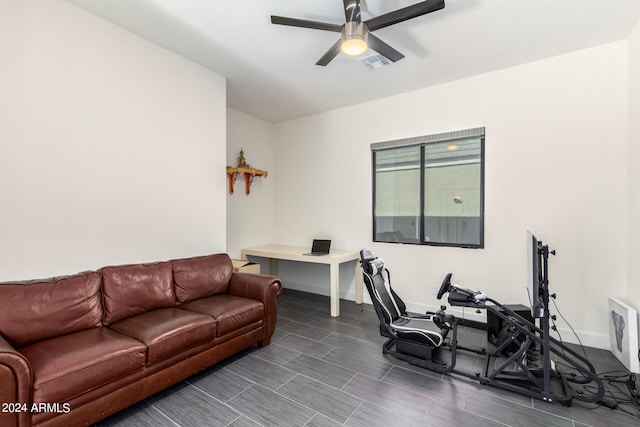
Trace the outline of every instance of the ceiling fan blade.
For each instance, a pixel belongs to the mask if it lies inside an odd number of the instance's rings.
[[[370,31],[372,31],[427,14],[444,8],[445,4],[444,0],[428,0],[385,14],[379,16],[365,21]]]
[[[323,66],[325,66],[330,62],[340,53],[341,47],[341,41],[340,39],[316,62],[316,65]]]
[[[344,7],[345,11],[345,16],[346,22],[361,22],[361,9],[360,0],[343,0]]]
[[[333,24],[314,21],[305,20],[293,18],[284,17],[272,15],[271,20],[272,24],[291,26],[336,32],[341,32],[342,25]]]
[[[375,36],[369,32],[368,39],[368,47],[389,59],[390,61],[395,62],[405,57],[404,55]]]

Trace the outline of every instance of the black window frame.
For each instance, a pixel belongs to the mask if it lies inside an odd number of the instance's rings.
[[[395,243],[434,246],[485,249],[485,222],[484,218],[485,194],[485,127],[464,130],[382,142],[371,144],[372,160],[372,236],[373,242],[386,243]],[[437,242],[425,239],[425,210],[426,206],[425,195],[425,149],[430,144],[463,140],[478,137],[480,145],[480,189],[479,212],[479,226],[478,243]],[[420,147],[419,196],[420,200],[418,224],[419,241],[397,241],[381,240],[377,238],[376,205],[376,153],[380,151],[403,147],[412,147],[410,146]]]

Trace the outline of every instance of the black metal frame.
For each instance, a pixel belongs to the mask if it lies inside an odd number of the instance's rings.
[[[472,374],[455,370],[451,372],[478,380],[480,383],[497,387],[549,402],[558,402],[568,406],[573,399],[589,403],[596,403],[602,400],[604,393],[604,387],[593,366],[587,359],[550,335],[548,260],[550,252],[548,246],[540,244],[538,249],[542,262],[542,277],[540,289],[543,314],[540,320],[540,327],[496,301],[477,292],[470,294],[465,289],[462,293],[454,286],[449,286],[449,301],[451,305],[488,310],[500,318],[511,333],[508,338],[494,351],[486,355],[484,372]],[[492,362],[504,354],[504,350],[515,342],[519,347],[504,362],[490,372]],[[571,384],[585,385],[591,383],[595,384],[595,392],[588,394],[572,389]],[[541,355],[542,365],[530,364],[527,356]],[[562,364],[567,372],[553,366],[552,353],[557,359],[556,364]]]
[[[424,174],[425,166],[425,147],[431,142],[443,142],[437,139],[429,142],[423,142],[407,145],[414,145],[420,148],[420,202],[418,224],[419,241],[408,241],[392,242],[378,239],[376,232],[377,228],[376,201],[376,152],[396,148],[392,147],[377,149],[372,149],[372,160],[371,164],[372,178],[372,241],[382,243],[393,243],[431,246],[456,247],[478,249],[483,249],[485,245],[485,234],[484,230],[485,222],[485,138],[484,130],[480,140],[480,212],[479,216],[480,226],[478,243],[458,243],[431,241],[425,240],[424,226],[425,216],[425,205],[424,194],[425,178]],[[460,139],[465,138],[461,135]],[[452,141],[457,138],[451,138]]]
[[[540,327],[505,306],[481,293],[451,285],[450,281],[451,275],[447,275],[438,294],[439,300],[447,291],[450,305],[478,309],[486,309],[501,319],[509,334],[506,338],[493,352],[489,353],[484,349],[475,349],[459,346],[457,342],[457,331],[458,319],[450,319],[452,335],[449,342],[439,347],[432,347],[424,353],[426,357],[420,357],[397,350],[399,338],[394,334],[381,330],[382,335],[390,338],[383,346],[383,353],[392,355],[409,363],[442,373],[448,373],[460,375],[476,380],[485,385],[489,385],[549,402],[556,402],[569,406],[573,399],[588,403],[599,403],[604,395],[604,387],[593,366],[587,359],[550,335],[548,260],[550,252],[548,247],[540,242],[538,249],[542,262],[542,271],[540,289],[543,314],[540,318]],[[484,372],[468,372],[455,369],[457,349],[485,355]],[[440,355],[443,350],[451,351],[450,362],[434,359],[435,355]],[[587,385],[592,384],[591,390],[576,390],[571,385]],[[501,362],[492,370],[492,363]],[[534,363],[539,356],[541,363]],[[562,365],[562,370],[553,364]],[[518,349],[507,352],[514,347]],[[552,355],[557,359],[553,362]],[[506,351],[508,357],[504,359]]]
[[[588,360],[558,340],[550,336],[548,325],[541,328],[494,300],[487,298],[493,305],[472,303],[455,305],[489,310],[502,319],[506,326],[514,331],[494,352],[487,353],[483,373],[469,373],[457,370],[452,372],[479,380],[483,384],[490,385],[550,402],[556,401],[565,405],[570,405],[572,399],[593,403],[599,402],[604,394],[604,387],[593,366]],[[491,362],[501,357],[505,348],[514,342],[518,344],[518,350],[514,352],[496,368],[491,372]],[[594,382],[598,391],[590,396],[573,390],[570,384],[586,384]],[[551,358],[552,354],[564,362],[571,372],[565,373],[553,368]],[[527,357],[533,353],[542,355],[542,366],[527,364]],[[566,373],[575,374],[575,377],[567,377]],[[508,370],[515,366],[517,370]]]

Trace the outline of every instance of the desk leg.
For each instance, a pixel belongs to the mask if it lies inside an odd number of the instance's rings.
[[[363,281],[363,276],[358,260],[355,263],[355,300],[356,304],[363,304],[363,290],[364,286]]]
[[[339,298],[339,264],[331,263],[330,266],[330,291],[331,317],[337,317],[340,315]]]
[[[278,276],[278,259],[274,258],[270,258],[270,275],[274,276]]]

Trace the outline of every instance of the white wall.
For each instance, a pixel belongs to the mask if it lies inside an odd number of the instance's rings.
[[[0,281],[72,273],[109,264],[152,261],[226,250],[225,172],[226,95],[224,78],[190,62],[61,0],[3,0],[0,4],[0,94],[0,272]]]
[[[228,108],[227,113],[227,165],[235,167],[241,149],[243,148],[246,162],[256,169],[266,170],[268,174],[267,178],[256,177],[252,183],[250,195],[245,195],[245,179],[242,175],[237,177],[233,196],[227,192],[227,251],[232,258],[240,259],[242,248],[254,246],[270,244],[274,242],[275,202],[275,176],[276,178],[273,124],[255,118],[246,114]],[[268,274],[268,269],[262,272]]]
[[[629,148],[628,163],[629,177],[628,200],[629,206],[628,217],[629,221],[628,248],[628,269],[626,302],[640,312],[640,119],[640,20],[635,26],[628,39],[629,75]]]
[[[276,125],[276,231],[278,243],[306,246],[315,235],[331,238],[336,248],[357,250],[367,246],[386,261],[392,272],[393,284],[412,310],[421,311],[438,305],[433,292],[447,272],[452,271],[459,284],[482,290],[501,302],[528,304],[526,285],[526,232],[528,228],[559,253],[550,262],[551,289],[558,294],[558,306],[579,334],[584,344],[608,347],[607,298],[626,294],[627,244],[627,152],[628,126],[627,43],[623,41],[519,66],[405,94],[295,120]],[[480,127],[486,126],[485,250],[371,243],[371,143],[394,139]],[[326,282],[326,276],[314,271],[308,278],[293,266],[280,273],[296,286]],[[558,322],[564,339],[574,341],[564,323]],[[353,282],[341,284],[349,298],[353,296]]]
[[[629,266],[627,297],[628,303],[640,311],[640,76],[640,22],[638,22],[628,38],[629,72],[629,152],[628,160],[629,178],[629,190],[628,194],[629,208],[628,266]]]

